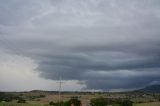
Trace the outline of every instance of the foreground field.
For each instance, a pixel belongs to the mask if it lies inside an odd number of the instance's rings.
[[[155,102],[151,103],[145,103],[135,104],[135,106],[160,106],[160,102]]]
[[[44,104],[36,103],[38,104],[26,103],[15,103],[12,102],[8,103],[0,103],[0,106],[50,106],[48,104]],[[143,103],[135,104],[132,106],[160,106],[160,102],[154,102],[150,103]],[[120,106],[118,104],[116,105],[111,105],[114,106]],[[81,106],[86,106],[84,105],[83,105]]]
[[[61,95],[61,101],[65,102],[70,100],[71,98],[76,97],[81,101],[82,105],[83,106],[90,106],[91,100],[93,100],[96,98],[105,98],[105,103],[107,100],[107,104],[113,104],[110,106],[121,106],[118,104],[121,104],[120,99],[122,101],[127,100],[131,101],[133,104],[133,106],[160,106],[160,94],[158,93],[151,93],[133,92],[127,92],[115,93],[99,92],[95,93],[89,92],[62,92]],[[1,92],[0,95],[0,106],[51,106],[50,103],[50,102],[54,102],[55,103],[59,101],[59,96],[58,92],[54,92],[38,91],[33,91],[29,92]],[[20,100],[22,101],[19,103],[16,103]],[[25,101],[24,103],[23,101],[24,99]],[[96,106],[98,105],[93,105]],[[101,106],[100,104],[99,106]],[[106,106],[105,104],[104,106]]]
[[[48,105],[39,104],[35,104],[23,103],[0,103],[0,106],[46,106]]]

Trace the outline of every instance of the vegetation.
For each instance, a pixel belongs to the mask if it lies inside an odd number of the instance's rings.
[[[72,103],[74,106],[81,106],[81,101],[76,98],[72,98],[68,101],[64,102],[60,101],[62,102],[54,102],[52,101],[48,104],[51,106],[71,106]]]
[[[68,101],[69,106],[72,104],[74,104],[74,106],[81,106],[81,102],[82,101],[78,100],[78,98],[73,98]]]
[[[134,106],[160,106],[160,102],[154,102],[150,103],[141,103],[133,105]]]
[[[52,100],[49,104],[51,106],[55,106],[55,104]]]
[[[133,106],[133,102],[129,100],[126,100],[122,101],[122,102],[120,106]]]
[[[58,103],[59,97],[59,96],[57,92],[49,92],[35,91],[37,92],[31,91],[33,92],[0,92],[0,106],[71,106],[71,104],[74,104],[74,106],[81,106],[81,100],[83,104],[83,106],[110,106],[108,105],[115,106],[160,106],[159,97],[160,99],[160,93],[152,93],[134,92],[127,92],[113,93],[97,92],[99,93],[81,92],[62,92],[62,94],[61,96],[63,101],[59,102]]]
[[[91,99],[90,104],[92,106],[107,106],[107,104],[108,104],[106,99],[104,98],[93,98],[95,99]]]
[[[107,105],[118,105],[118,106],[120,105],[120,106],[133,106],[133,102],[129,100],[126,100],[125,99],[123,100],[123,99],[111,99],[111,98],[110,99],[109,98],[103,98],[101,97],[101,98],[94,98],[94,99],[91,99],[90,104],[91,106],[107,106]],[[118,105],[118,104],[120,104]]]
[[[26,103],[26,100],[22,98],[19,98],[17,102],[18,103]]]
[[[3,101],[7,102],[11,102],[12,100],[16,100],[20,97],[16,95],[7,94],[2,92],[0,94],[0,102]]]

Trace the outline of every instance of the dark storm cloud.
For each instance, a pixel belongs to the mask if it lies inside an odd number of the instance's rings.
[[[159,31],[160,23],[160,4],[159,0],[141,0],[143,1],[135,0],[134,1],[126,0],[122,1],[118,0],[87,0],[89,1],[81,0],[77,1],[71,0],[62,1],[64,0],[52,1],[48,0],[44,1],[42,0],[28,1],[22,2],[17,0],[11,2],[1,1],[0,8],[0,23],[1,39],[4,42],[0,49],[12,53],[19,52],[19,54],[33,58],[39,65],[38,70],[42,78],[57,80],[61,74],[64,80],[75,80],[84,81],[87,86],[87,89],[114,89],[125,88],[129,89],[144,86],[155,81],[160,81],[159,77],[160,77],[160,29]]]

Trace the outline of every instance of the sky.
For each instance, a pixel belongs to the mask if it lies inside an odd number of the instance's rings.
[[[0,0],[0,91],[26,91],[38,89],[39,90],[58,90],[60,76],[62,80],[62,90],[69,91],[95,90],[114,91],[122,91],[136,89],[152,84],[160,84],[160,4],[160,0],[80,0]]]

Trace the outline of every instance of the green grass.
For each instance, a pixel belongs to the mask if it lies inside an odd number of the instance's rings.
[[[136,104],[133,106],[160,106],[160,102],[153,102],[149,103],[142,103]]]
[[[4,103],[0,103],[0,106],[49,106],[47,105],[40,104],[36,104],[24,103],[17,103],[11,102],[8,102]]]
[[[121,106],[118,104],[113,104],[115,105],[111,105],[114,106]]]

